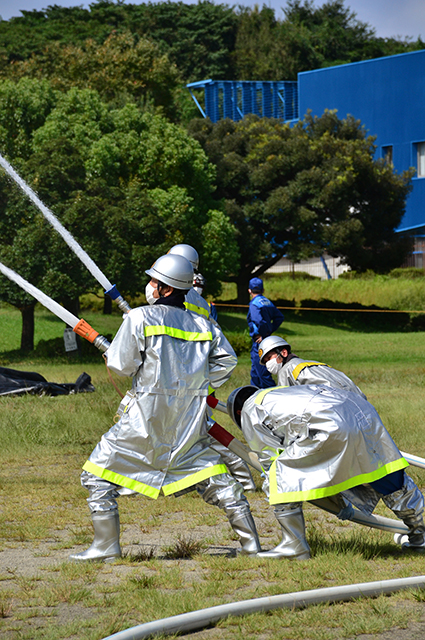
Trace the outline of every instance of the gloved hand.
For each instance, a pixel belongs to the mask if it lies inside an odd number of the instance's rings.
[[[352,503],[348,503],[345,507],[342,508],[338,514],[336,514],[338,519],[343,520],[351,520],[354,514],[354,509],[351,504]]]

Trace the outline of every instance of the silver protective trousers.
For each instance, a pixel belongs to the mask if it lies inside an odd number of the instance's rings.
[[[261,549],[255,525],[248,502],[243,494],[243,486],[228,473],[213,476],[195,485],[194,488],[207,504],[216,506],[224,510],[232,528],[239,537],[241,546],[241,553],[248,555],[255,555]],[[81,476],[81,484],[89,491],[88,504],[92,514],[97,513],[118,512],[117,498],[122,494],[121,487],[98,477],[84,470]]]
[[[404,483],[401,489],[389,495],[381,497],[386,506],[393,511],[394,514],[404,522],[409,529],[408,537],[408,541],[401,546],[406,549],[415,549],[425,551],[425,527],[423,519],[424,503],[423,495],[411,478],[406,474],[404,474]]]
[[[256,486],[250,470],[248,464],[237,455],[231,451],[226,447],[217,441],[212,441],[210,445],[211,448],[221,455],[222,458],[225,463],[228,470],[235,480],[241,483],[245,491],[256,491]]]

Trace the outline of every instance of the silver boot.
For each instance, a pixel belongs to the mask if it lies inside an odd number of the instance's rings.
[[[305,536],[305,524],[302,507],[300,503],[288,505],[279,505],[274,509],[275,516],[280,525],[282,532],[282,537],[281,541],[275,548],[268,551],[259,553],[258,556],[264,558],[285,558],[303,560],[310,558],[310,549]]]
[[[241,546],[240,555],[257,555],[261,550],[259,539],[254,520],[248,504],[243,504],[228,508],[225,509],[229,522],[233,530],[239,537]]]
[[[403,551],[413,550],[418,552],[425,553],[425,527],[423,519],[424,503],[424,499],[422,494],[411,478],[405,474],[405,481],[401,489],[387,496],[382,496],[383,503],[394,512],[394,514],[404,522],[409,529],[409,533],[405,536],[400,537],[401,546]]]
[[[197,484],[196,489],[206,503],[216,506],[224,510],[231,526],[234,531],[239,537],[242,548],[241,553],[245,555],[256,555],[261,549],[260,543],[248,501],[243,494],[243,488],[241,484],[234,479],[230,473],[226,473],[213,476]]]
[[[117,510],[103,512],[96,512],[92,514],[92,519],[94,530],[94,539],[90,547],[85,551],[70,555],[70,559],[74,561],[99,561],[112,562],[117,558],[121,557],[121,550],[119,542],[120,527],[119,518],[119,514]]]

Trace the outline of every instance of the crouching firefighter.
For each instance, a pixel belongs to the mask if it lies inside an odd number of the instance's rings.
[[[130,310],[106,353],[108,365],[113,372],[133,378],[132,388],[120,405],[120,419],[102,438],[83,467],[82,484],[89,492],[88,502],[94,529],[94,541],[87,550],[70,556],[71,560],[82,561],[98,560],[111,561],[121,556],[119,514],[116,500],[121,494],[137,492],[155,500],[162,491],[165,495],[176,494],[194,487],[207,504],[215,505],[224,510],[232,528],[238,534],[243,554],[256,554],[260,549],[256,528],[242,486],[230,476],[220,456],[211,449],[206,424],[206,400],[209,384],[215,388],[227,381],[237,362],[235,353],[220,329],[203,317],[186,312],[184,305],[185,294],[192,285],[193,267],[183,256],[167,255],[159,258],[147,272],[151,279],[146,288],[146,297],[150,305]]]
[[[323,385],[304,385],[260,390],[252,386],[239,387],[228,398],[227,409],[233,420],[242,430],[248,444],[257,455],[266,474],[263,489],[274,507],[275,516],[281,528],[282,540],[274,549],[260,553],[260,557],[308,559],[311,552],[306,539],[302,503],[328,497],[338,501],[341,507],[340,519],[350,519],[354,505],[366,514],[371,514],[380,499],[409,529],[407,541],[402,546],[402,550],[425,551],[425,528],[423,520],[424,500],[421,492],[404,470],[408,465],[385,428],[375,408],[359,394]]]

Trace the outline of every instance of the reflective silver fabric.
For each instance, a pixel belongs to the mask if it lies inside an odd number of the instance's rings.
[[[114,484],[156,498],[161,487],[166,493],[173,493],[226,470],[220,457],[210,447],[206,418],[206,399],[209,384],[214,388],[221,386],[230,376],[237,362],[236,355],[221,330],[202,316],[166,305],[156,305],[134,309],[128,313],[106,354],[109,368],[116,373],[133,377],[132,393],[119,421],[104,435],[84,466],[85,470]]]
[[[268,474],[263,488],[269,496],[270,504],[276,504],[312,500],[332,495],[367,482],[371,482],[407,465],[387,431],[374,407],[358,394],[325,386],[304,385],[258,391],[245,402],[242,412],[242,430],[250,448],[258,454],[261,463]]]
[[[282,367],[278,373],[278,384],[281,386],[308,385],[327,385],[333,388],[339,388],[357,393],[366,399],[366,397],[363,393],[354,383],[351,379],[342,372],[320,363],[309,361],[297,357],[291,359]]]
[[[209,303],[192,287],[188,292],[185,297],[185,305],[188,311],[193,313],[202,315],[202,316],[207,318],[211,323],[217,327],[219,327],[218,323],[211,316],[211,311]]]
[[[94,539],[90,547],[86,550],[82,552],[70,555],[69,558],[74,561],[101,561],[110,562],[121,556],[121,550],[119,541],[120,529],[119,515],[117,510],[112,512],[96,513],[92,514],[92,519],[94,531]]]
[[[310,549],[305,536],[305,524],[301,502],[288,505],[277,505],[274,511],[277,520],[281,528],[282,537],[280,543],[274,548],[268,551],[259,553],[259,557],[276,558],[285,558],[305,560],[310,558]]]
[[[211,478],[197,485],[196,489],[206,503],[219,507],[224,510],[231,526],[234,532],[238,535],[242,549],[241,553],[247,555],[256,555],[261,549],[259,540],[255,525],[248,502],[243,494],[243,488],[241,484],[235,480],[228,474],[222,474]]]
[[[425,526],[423,521],[424,501],[424,497],[416,485],[410,477],[406,473],[403,486],[400,490],[386,496],[382,496],[383,501],[409,528],[408,541],[401,545],[405,550],[409,549],[416,549],[425,550]]]
[[[211,448],[219,454],[220,454],[229,472],[235,480],[242,484],[245,491],[255,491],[256,487],[255,483],[247,463],[225,446],[213,438],[211,438]]]

